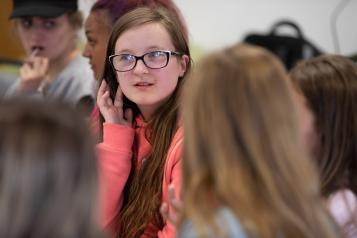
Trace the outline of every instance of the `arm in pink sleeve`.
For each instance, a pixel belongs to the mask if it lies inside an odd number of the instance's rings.
[[[119,211],[122,204],[123,196],[123,190],[131,170],[131,164],[132,152],[131,150],[134,139],[135,130],[132,128],[116,124],[104,123],[103,128],[103,142],[97,145],[98,156],[99,178],[100,207],[101,215],[101,224],[105,229],[110,225],[118,211]]]

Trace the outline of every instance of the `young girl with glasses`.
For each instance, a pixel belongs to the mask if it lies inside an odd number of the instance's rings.
[[[126,13],[138,7],[148,7],[153,8],[162,7],[178,18],[182,30],[187,38],[187,29],[179,10],[172,0],[128,0],[124,1],[110,0],[98,0],[92,7],[89,15],[85,22],[84,28],[87,40],[83,53],[84,56],[88,58],[96,80],[101,80],[104,69],[105,58],[108,41],[112,28],[117,19],[118,19]],[[91,114],[91,128],[95,136],[97,137],[99,133],[99,108],[95,106]]]
[[[178,99],[182,87],[185,81],[185,76],[190,67],[190,54],[185,35],[176,18],[170,15],[163,9],[138,8],[121,17],[114,27],[108,44],[104,74],[98,93],[97,103],[103,119],[103,142],[98,146],[102,196],[103,224],[106,228],[110,228],[117,237],[175,237],[175,229],[162,218],[159,211],[162,201],[167,201],[168,184],[174,184],[178,196],[180,191],[181,183],[182,126],[179,114],[179,106]]]
[[[117,19],[118,19],[126,13],[138,7],[149,7],[151,8],[162,7],[178,18],[183,31],[187,36],[187,31],[186,26],[182,19],[180,12],[172,0],[128,0],[124,1],[110,0],[97,0],[91,8],[90,13],[86,20],[84,25],[87,41],[82,55],[88,58],[96,80],[100,80],[103,74],[105,57],[108,40],[113,26]]]

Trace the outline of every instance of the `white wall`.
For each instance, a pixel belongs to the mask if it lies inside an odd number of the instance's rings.
[[[281,18],[288,18],[296,21],[302,29],[306,37],[317,45],[326,52],[331,53],[337,53],[334,47],[330,24],[330,19],[333,11],[338,4],[342,1],[349,2],[338,19],[338,36],[340,44],[340,53],[349,55],[357,52],[357,0],[175,0],[187,22],[191,38],[191,42],[208,50],[221,47],[228,44],[232,44],[240,40],[249,32],[254,31],[267,32],[272,24]]]

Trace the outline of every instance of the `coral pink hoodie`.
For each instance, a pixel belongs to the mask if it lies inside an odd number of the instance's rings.
[[[151,146],[145,137],[145,123],[141,117],[136,118],[135,128],[131,128],[116,124],[104,123],[103,128],[103,142],[98,145],[99,165],[101,212],[101,222],[104,227],[108,229],[115,216],[122,206],[123,198],[123,190],[129,175],[131,169],[132,149],[133,140],[135,135],[138,143],[138,164],[141,164],[150,151]],[[179,197],[181,186],[181,163],[183,140],[183,128],[179,127],[173,139],[168,151],[164,169],[164,173],[162,189],[162,202],[168,202],[168,187],[170,183],[174,184],[176,196]],[[150,223],[141,237],[175,238],[176,233],[175,229],[170,223],[166,222],[162,230]]]

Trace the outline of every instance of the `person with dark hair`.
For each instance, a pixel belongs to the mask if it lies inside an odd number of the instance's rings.
[[[77,0],[13,0],[13,10],[10,18],[14,23],[15,29],[18,34],[27,56],[25,61],[20,70],[20,77],[6,93],[7,98],[14,96],[27,96],[44,99],[46,101],[58,101],[70,104],[74,107],[79,107],[91,112],[94,103],[95,87],[95,83],[89,66],[87,60],[82,57],[76,46],[79,31],[82,26],[82,16],[78,9]]]
[[[304,61],[295,66],[290,72],[290,76],[306,98],[309,106],[314,113],[316,120],[315,126],[318,139],[316,153],[316,161],[319,169],[322,186],[321,193],[326,200],[333,216],[342,227],[348,238],[357,237],[357,202],[356,198],[357,194],[357,67],[355,63],[346,57],[335,55],[326,55]]]
[[[77,237],[98,238],[102,237],[98,222],[97,199],[98,195],[97,188],[97,171],[94,145],[90,139],[89,133],[81,115],[74,112],[68,105],[29,101],[12,100],[0,101],[0,233],[0,237],[13,238],[38,238],[43,237],[60,238]]]
[[[87,40],[83,54],[84,56],[88,58],[90,63],[96,80],[102,80],[104,67],[106,51],[108,40],[114,23],[122,16],[126,13],[138,7],[146,7],[155,8],[160,7],[164,8],[177,18],[182,31],[185,35],[186,39],[188,39],[187,29],[180,12],[173,1],[174,0],[128,0],[124,1],[112,0],[98,0],[92,7],[89,15],[85,22],[84,28]],[[99,119],[99,111],[97,107],[95,107],[91,115],[92,129],[95,135],[98,135],[99,125],[98,126]]]
[[[191,66],[189,49],[185,34],[176,18],[163,8],[152,8],[145,7],[134,9],[121,17],[114,26],[108,44],[103,79],[98,92],[97,103],[102,116],[103,142],[98,145],[102,198],[103,225],[107,228],[113,228],[115,236],[124,238],[141,237],[152,237],[171,238],[175,237],[175,229],[162,218],[159,211],[162,201],[167,201],[168,184],[172,183],[176,186],[177,196],[180,192],[181,182],[181,155],[183,130],[179,110],[179,98],[181,89],[185,82],[185,77]]]

